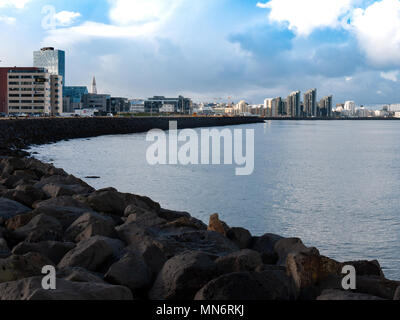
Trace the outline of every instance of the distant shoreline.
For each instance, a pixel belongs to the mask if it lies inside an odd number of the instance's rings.
[[[284,121],[304,121],[302,120],[309,121],[399,121],[400,119],[400,118],[387,118],[375,117],[355,118],[292,118],[272,117],[262,117],[262,119],[267,120],[272,120],[277,121],[275,120]]]

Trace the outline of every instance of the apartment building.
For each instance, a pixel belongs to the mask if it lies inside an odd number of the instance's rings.
[[[60,113],[62,109],[62,87],[63,81],[62,76],[56,75],[50,75],[46,68],[25,67],[27,68],[16,67],[12,68],[0,68],[0,112],[11,114],[26,114],[30,115],[37,114],[56,115]]]

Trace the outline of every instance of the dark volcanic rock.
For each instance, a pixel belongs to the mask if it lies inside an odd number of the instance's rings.
[[[11,253],[7,243],[5,239],[0,236],[0,259],[6,258],[10,256]]]
[[[266,234],[260,237],[254,237],[252,242],[251,249],[261,253],[263,261],[266,264],[276,264],[279,258],[277,253],[275,251],[275,244],[282,239],[284,239],[282,237],[274,234]]]
[[[31,211],[31,209],[15,201],[13,201],[9,199],[4,198],[0,198],[0,223],[17,215],[20,214],[26,213]]]
[[[215,276],[216,270],[216,265],[212,259],[206,254],[199,252],[185,252],[172,258],[166,262],[155,282],[149,294],[150,299],[155,300],[192,300],[197,291],[211,279]]]
[[[6,228],[11,231],[13,231],[24,226],[30,222],[35,216],[36,215],[32,212],[28,212],[30,213],[21,214],[17,215],[12,218],[8,219],[5,223]]]
[[[283,271],[266,271],[261,273],[253,272],[231,273],[220,277],[211,281],[202,288],[195,296],[195,300],[219,300],[223,301],[228,300],[295,300],[297,296],[293,282]]]
[[[98,212],[106,213],[115,215],[120,216],[124,216],[125,210],[129,205],[133,205],[142,209],[146,211],[160,211],[160,205],[154,202],[148,198],[135,195],[131,194],[121,193],[113,188],[108,188],[99,190],[98,190],[86,197],[81,197],[80,199],[88,204],[94,210]]]
[[[277,241],[274,247],[274,250],[277,254],[279,259],[278,260],[277,264],[284,266],[286,265],[288,255],[291,253],[310,252],[314,253],[318,255],[319,253],[317,249],[315,248],[307,248],[299,238],[284,238],[278,241]]]
[[[384,299],[393,300],[395,296],[397,288],[400,286],[400,281],[391,281],[379,276],[357,276],[357,281],[356,279],[357,287],[356,292],[361,293],[372,295],[380,297]]]
[[[65,234],[65,238],[70,241],[78,242],[98,235],[108,237],[114,237],[116,234],[114,221],[111,218],[94,213],[85,213],[72,223],[72,225],[66,230]]]
[[[44,290],[41,285],[42,277],[33,277],[17,281],[0,284],[0,299],[3,300],[132,300],[133,298],[132,294],[128,288],[120,286],[115,286],[107,284],[95,282],[78,282],[68,281],[61,279],[57,280],[57,290]]]
[[[261,256],[258,252],[247,249],[243,249],[245,250],[238,251],[223,257],[218,258],[216,261],[217,266],[220,274],[247,271],[253,271],[264,264],[262,261]]]
[[[395,293],[394,300],[398,301],[399,299],[400,301],[400,286],[399,286],[396,291]]]
[[[16,255],[23,255],[30,252],[37,252],[44,256],[49,258],[56,266],[64,256],[68,252],[74,248],[75,244],[67,242],[44,241],[42,242],[34,243],[22,242],[12,249],[12,253]]]
[[[252,238],[251,233],[247,230],[243,228],[233,227],[234,228],[230,228],[227,234],[227,237],[233,242],[241,249],[245,249],[249,248],[252,242]]]
[[[15,230],[13,234],[18,238],[27,242],[31,242],[52,241],[58,241],[62,239],[62,226],[60,222],[56,219],[50,216],[41,214],[36,216],[27,224],[22,227]]]
[[[108,271],[105,276],[105,280],[110,283],[125,286],[129,288],[134,292],[138,292],[147,288],[151,285],[152,276],[151,278],[151,272],[141,255],[137,252],[130,251],[122,259],[112,265]]]
[[[382,300],[384,299],[375,296],[364,294],[356,293],[348,291],[344,291],[332,289],[328,290],[326,290],[322,292],[322,293],[318,298],[317,296],[317,300],[337,300],[341,301],[348,300],[359,300],[363,301],[372,300]]]
[[[42,274],[41,273],[43,266],[50,265],[53,263],[45,257],[37,253],[29,253],[22,256],[13,255],[5,259],[0,259],[0,283],[8,282],[34,276],[38,276]]]
[[[62,259],[58,265],[59,268],[72,267],[82,267],[90,271],[97,271],[107,263],[107,261],[111,260],[115,254],[115,248],[111,239],[99,236],[95,236],[95,237],[82,241],[73,249],[68,252]]]
[[[67,267],[62,269],[57,272],[57,278],[63,279],[68,281],[77,282],[89,282],[93,283],[94,282],[101,283],[105,284],[106,282],[103,280],[101,275],[93,272],[91,272],[83,268],[77,267]]]

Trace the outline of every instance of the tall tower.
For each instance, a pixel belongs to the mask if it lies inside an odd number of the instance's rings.
[[[66,82],[65,65],[65,51],[57,50],[52,47],[46,47],[34,52],[33,55],[33,63],[34,67],[42,68],[46,68],[51,75],[59,75],[63,77],[63,88]]]
[[[93,79],[91,90],[92,95],[93,94],[97,94],[97,89],[96,80],[94,76]]]

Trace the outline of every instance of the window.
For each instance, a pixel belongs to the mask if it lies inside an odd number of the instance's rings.
[[[19,97],[19,94],[9,94],[9,97]]]
[[[9,82],[9,85],[19,85],[19,82]]]
[[[21,101],[17,100],[10,100],[9,103],[18,103]]]

